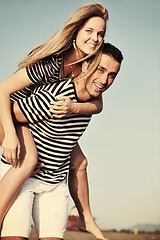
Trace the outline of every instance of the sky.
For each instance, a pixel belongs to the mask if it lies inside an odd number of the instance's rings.
[[[96,2],[101,2],[105,5],[109,12],[109,18],[105,40],[116,46],[123,52],[124,58],[120,72],[111,88],[103,94],[104,107],[102,113],[93,116],[91,123],[80,141],[81,147],[88,160],[88,174],[90,193],[90,201],[92,212],[96,219],[97,224],[103,229],[126,229],[138,223],[149,223],[160,224],[160,123],[160,29],[160,0],[102,0]],[[2,81],[16,71],[18,62],[35,46],[49,39],[79,7],[87,3],[94,2],[83,0],[79,1],[71,0],[44,0],[30,0],[26,1],[22,0],[0,0],[0,29],[1,33],[0,42],[0,81]],[[71,199],[69,201],[69,209],[74,205]]]

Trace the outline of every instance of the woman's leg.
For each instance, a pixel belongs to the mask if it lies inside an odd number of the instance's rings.
[[[31,133],[27,126],[17,126],[17,135],[19,138],[21,145],[21,149],[20,160],[22,164],[16,168],[12,167],[12,166],[2,178],[0,182],[0,194],[1,198],[0,203],[0,227],[1,225],[4,217],[6,213],[10,207],[13,203],[21,188],[26,179],[30,176],[34,169],[37,163],[37,150]],[[3,139],[3,128],[2,130],[0,126],[1,142]]]

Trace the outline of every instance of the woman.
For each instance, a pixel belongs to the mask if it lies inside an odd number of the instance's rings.
[[[40,45],[31,50],[24,60],[19,65],[20,69],[13,75],[0,84],[0,112],[2,127],[4,130],[4,138],[2,142],[2,153],[11,165],[16,166],[25,158],[25,159],[19,168],[12,168],[6,173],[1,182],[0,189],[2,197],[0,209],[1,214],[0,219],[2,220],[7,210],[24,182],[31,174],[37,162],[37,156],[36,149],[30,131],[25,127],[17,127],[16,130],[11,116],[10,103],[10,94],[11,96],[11,102],[23,97],[29,96],[36,85],[43,84],[47,84],[62,78],[66,78],[72,76],[76,76],[81,70],[80,62],[84,59],[90,57],[98,51],[100,47],[104,37],[106,25],[106,21],[108,18],[108,12],[102,4],[95,3],[91,4],[88,4],[78,9],[57,33],[46,43]],[[102,103],[101,99],[91,102],[93,103],[74,104],[67,99],[63,99],[64,102],[56,104],[53,111],[54,115],[58,113],[57,117],[61,117],[68,113],[78,113],[89,114],[98,113],[102,107]],[[94,226],[94,231],[91,230],[97,238],[102,238],[101,232]],[[20,145],[23,138],[25,144]],[[67,112],[65,112],[65,107],[67,104]],[[7,192],[4,186],[8,187]],[[81,210],[77,205],[77,207],[80,212]],[[82,158],[85,159],[82,153]],[[89,206],[85,206],[84,207],[89,208]],[[22,148],[20,152],[20,147]]]

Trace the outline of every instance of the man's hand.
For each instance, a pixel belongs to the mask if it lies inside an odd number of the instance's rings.
[[[34,170],[31,175],[32,176],[36,175],[40,170],[41,167],[43,167],[43,163],[38,162]]]
[[[50,107],[49,111],[54,114],[52,115],[57,118],[61,118],[65,116],[70,114],[75,113],[77,112],[77,108],[76,103],[73,102],[70,98],[66,96],[61,96],[63,97],[57,97],[57,100],[59,101],[52,101],[50,106],[48,107]]]

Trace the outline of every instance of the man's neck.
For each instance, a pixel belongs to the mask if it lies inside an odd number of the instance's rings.
[[[91,99],[91,97],[88,92],[86,88],[85,83],[86,79],[81,77],[85,77],[84,76],[83,74],[79,74],[76,78],[73,79],[76,91],[76,93],[80,101],[87,101]]]

